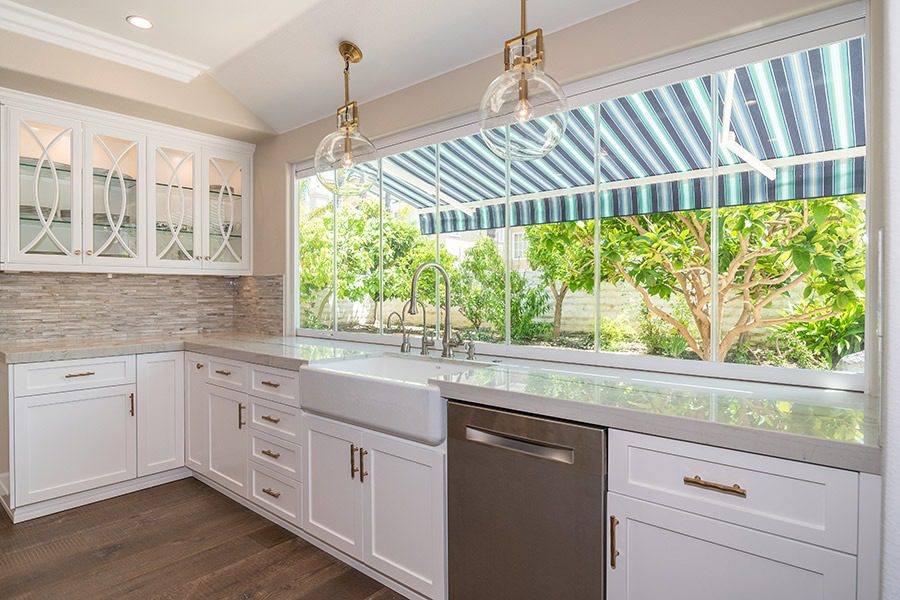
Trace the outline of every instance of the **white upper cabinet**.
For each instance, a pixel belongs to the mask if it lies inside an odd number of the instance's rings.
[[[215,152],[204,152],[204,223],[205,227],[204,244],[204,268],[217,271],[244,271],[249,269],[250,246],[248,232],[251,220],[250,203],[244,198],[250,187],[250,166],[248,157],[237,153]]]
[[[158,124],[5,91],[0,98],[0,136],[4,158],[0,171],[0,262],[5,270],[32,270],[97,272],[247,274],[251,273],[252,145],[190,132]],[[7,105],[6,93],[14,94]]]
[[[178,269],[198,269],[201,265],[203,237],[202,232],[201,172],[202,164],[200,147],[174,141],[151,140],[149,151],[149,165],[148,174],[150,181],[148,198],[149,216],[148,232],[150,265]]]
[[[91,125],[87,125],[84,132],[83,225],[84,264],[141,266],[146,264],[146,233],[143,224],[146,218],[145,138],[136,133]]]
[[[6,246],[9,261],[24,264],[68,265],[81,263],[81,149],[81,122],[36,112],[15,109],[9,111],[4,122],[6,157],[6,184],[3,189],[3,206],[6,217]]]

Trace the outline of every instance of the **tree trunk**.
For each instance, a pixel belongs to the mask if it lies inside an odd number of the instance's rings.
[[[562,310],[563,302],[568,291],[568,284],[564,283],[557,292],[555,284],[551,284],[550,289],[555,301],[554,316],[552,338],[554,342],[558,341],[561,334],[561,328]]]

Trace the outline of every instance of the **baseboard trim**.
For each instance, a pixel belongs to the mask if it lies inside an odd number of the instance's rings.
[[[429,600],[428,598],[410,589],[355,559],[334,548],[303,530],[298,526],[279,517],[258,506],[246,498],[242,497],[212,481],[205,476],[196,472],[192,472],[192,476],[202,483],[232,500],[296,535],[316,547],[375,580],[396,592],[411,600]]]
[[[19,523],[66,510],[134,492],[179,480],[191,477],[193,473],[185,467],[180,467],[175,469],[99,488],[15,508],[11,511],[4,505],[10,515],[13,523]]]

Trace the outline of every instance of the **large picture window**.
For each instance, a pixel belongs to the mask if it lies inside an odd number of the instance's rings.
[[[866,226],[866,96],[864,39],[854,38],[571,109],[564,141],[542,160],[509,163],[494,155],[475,133],[373,161],[380,183],[364,198],[332,198],[318,189],[315,177],[298,178],[298,328],[394,334],[399,330],[386,316],[403,310],[413,269],[429,259],[445,266],[453,284],[452,326],[464,337],[510,348],[567,349],[603,357],[653,356],[690,361],[860,373],[865,369],[867,231]],[[437,329],[441,297],[432,273],[423,283],[427,330]]]

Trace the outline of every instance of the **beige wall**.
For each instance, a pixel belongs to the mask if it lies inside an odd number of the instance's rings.
[[[612,13],[581,23],[548,36],[546,43],[548,56],[547,71],[564,84],[640,62],[842,4],[844,0],[722,0],[642,0]],[[258,274],[282,273],[286,270],[287,228],[290,179],[288,165],[311,157],[319,140],[334,127],[331,117],[268,139],[258,145],[255,158],[254,272]],[[499,72],[503,64],[498,54],[362,105],[361,112],[364,133],[374,140],[389,135],[475,110],[487,85]]]
[[[170,124],[212,134],[254,142],[270,136],[274,133],[265,123],[240,103],[208,74],[203,74],[188,84],[0,29],[0,86]]]

